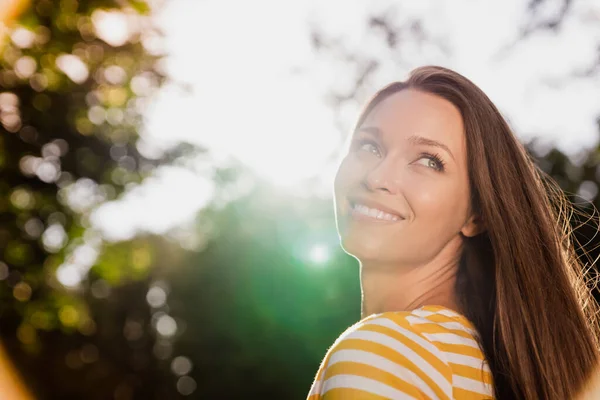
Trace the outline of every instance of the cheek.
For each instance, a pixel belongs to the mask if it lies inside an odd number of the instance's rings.
[[[334,183],[334,189],[336,196],[345,195],[348,189],[356,185],[360,179],[362,170],[359,164],[354,160],[347,156],[341,163],[339,167],[335,176]]]
[[[407,194],[407,201],[411,204],[416,220],[426,222],[429,227],[437,227],[440,231],[449,225],[455,226],[462,217],[464,207],[468,199],[468,195],[456,185],[428,182],[420,181],[413,184]]]
[[[351,175],[348,171],[348,167],[345,159],[340,165],[336,173],[334,180],[334,201],[336,217],[344,212],[345,204],[345,199],[348,191],[347,189],[350,183],[349,182]]]

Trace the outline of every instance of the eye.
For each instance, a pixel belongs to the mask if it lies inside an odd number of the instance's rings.
[[[444,171],[445,167],[444,169],[445,164],[444,162],[439,155],[435,154],[428,153],[424,153],[420,156],[423,156],[418,160],[427,160],[427,162],[425,166],[429,167],[441,172]]]
[[[373,154],[379,157],[380,155],[379,149],[377,145],[374,141],[368,139],[364,139],[362,140],[358,140],[355,146],[356,149],[361,151],[365,151]]]

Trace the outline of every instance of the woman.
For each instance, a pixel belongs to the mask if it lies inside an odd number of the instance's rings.
[[[573,249],[568,202],[555,182],[538,169],[489,98],[473,83],[457,73],[441,67],[428,66],[415,69],[406,82],[392,83],[376,94],[360,116],[335,179],[336,222],[344,251],[359,260],[362,295],[362,320],[345,331],[328,350],[314,381],[308,399],[574,399],[586,384],[599,360],[596,313],[598,308],[587,286],[583,268]]]

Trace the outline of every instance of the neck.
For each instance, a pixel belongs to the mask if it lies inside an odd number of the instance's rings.
[[[433,263],[413,268],[404,268],[400,266],[384,267],[361,262],[360,271],[362,298],[361,318],[377,313],[392,311],[409,311],[427,305],[438,305],[447,307],[460,313],[455,293],[456,274],[458,267],[458,261],[437,264]]]

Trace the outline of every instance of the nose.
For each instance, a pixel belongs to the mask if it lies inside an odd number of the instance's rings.
[[[391,194],[395,194],[399,193],[400,182],[399,175],[399,170],[397,166],[390,162],[390,159],[383,159],[366,174],[363,181],[364,186],[370,191],[385,191]]]

